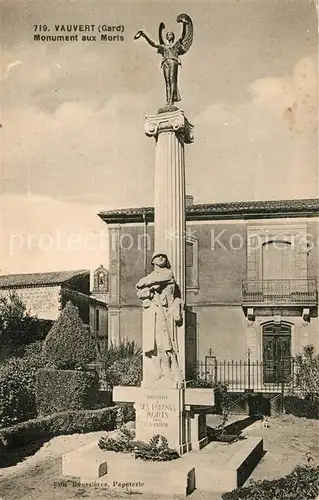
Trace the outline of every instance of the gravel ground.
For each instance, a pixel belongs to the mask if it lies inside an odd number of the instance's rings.
[[[250,436],[258,436],[263,437],[264,443],[264,450],[267,452],[251,475],[249,480],[273,479],[281,477],[290,473],[296,465],[304,465],[308,463],[308,459],[312,464],[316,463],[319,464],[319,421],[315,420],[309,420],[305,418],[299,418],[289,415],[284,415],[279,418],[269,418],[269,428],[264,429],[259,421],[248,427],[243,433]]]
[[[105,432],[97,432],[97,433],[81,434],[57,437],[46,443],[34,454],[16,465],[0,469],[0,500],[52,500],[56,499],[67,500],[80,499],[97,500],[109,498],[120,499],[138,498],[146,500],[178,499],[182,497],[169,495],[151,495],[145,494],[141,495],[116,492],[100,488],[96,489],[81,486],[75,481],[66,481],[61,474],[61,456],[67,452],[99,439]],[[309,451],[313,461],[319,463],[318,431],[318,422],[290,416],[283,416],[279,418],[269,418],[269,429],[264,429],[258,421],[245,429],[244,434],[251,436],[262,436],[264,440],[264,447],[267,452],[252,474],[249,480],[281,477],[290,472],[296,464],[306,464]],[[190,496],[191,500],[220,500],[220,495],[206,494],[196,491]]]

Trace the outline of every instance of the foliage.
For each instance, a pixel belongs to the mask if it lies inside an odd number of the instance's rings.
[[[315,499],[319,493],[319,466],[313,467],[308,466],[298,466],[288,475],[282,478],[273,480],[252,481],[249,486],[240,488],[228,493],[222,495],[222,500],[275,500],[279,499],[292,500],[300,500]]]
[[[215,429],[211,430],[211,438],[214,440],[222,440],[226,432],[226,427],[228,420],[230,409],[232,404],[232,400],[230,394],[228,393],[228,389],[227,385],[220,382],[216,383],[211,375],[204,377],[195,372],[193,379],[187,383],[187,387],[192,388],[210,388],[214,389],[215,397],[215,403],[217,408],[217,412],[220,416],[221,422]]]
[[[104,363],[106,367],[112,365],[113,362],[125,358],[131,359],[133,357],[138,356],[142,354],[142,350],[137,345],[133,339],[133,341],[127,340],[122,340],[118,343],[111,343],[108,347],[102,354],[102,358]]]
[[[29,359],[29,361],[33,360],[34,362],[37,361],[40,365],[44,364],[44,360],[42,355],[43,341],[39,340],[38,340],[24,347],[23,356],[25,358]]]
[[[85,367],[96,358],[96,350],[94,342],[90,335],[88,326],[85,325],[79,316],[78,308],[74,306],[71,302],[68,302],[45,339],[42,353],[46,361],[48,367],[59,369],[71,370]]]
[[[36,404],[38,415],[45,415],[68,410],[79,410],[93,408],[98,399],[98,392],[99,386],[97,373],[93,371],[62,370],[48,369],[40,369],[36,375]]]
[[[115,438],[109,437],[101,438],[98,444],[101,449],[111,451],[126,453],[133,453],[135,458],[139,458],[146,461],[170,461],[179,458],[179,455],[176,450],[171,449],[168,445],[167,439],[163,436],[158,434],[153,436],[148,443],[138,441],[134,439],[135,435],[134,431],[128,429],[124,427],[119,430],[119,435]]]
[[[39,351],[39,344],[37,344],[37,349],[29,347],[26,352],[23,358],[11,358],[5,361],[0,366],[0,428],[18,423],[26,420],[35,417],[36,413],[35,394],[35,382],[37,369],[42,367],[44,363]]]
[[[304,417],[310,419],[319,419],[319,408],[318,401],[314,401],[311,399],[305,398],[301,398],[295,395],[288,395],[284,397],[284,405],[285,413],[293,415],[297,417]]]
[[[170,461],[179,458],[179,455],[176,450],[169,448],[167,440],[164,436],[157,434],[150,439],[149,443],[145,444],[146,443],[137,442],[134,451],[135,458],[139,458],[145,461]]]
[[[228,421],[229,414],[232,404],[232,400],[230,395],[228,391],[228,386],[219,382],[214,386],[215,392],[215,403],[220,420],[220,424],[210,431],[210,439],[218,441],[234,441],[233,435],[231,440],[226,435],[226,428]]]
[[[98,444],[99,448],[104,450],[111,451],[126,453],[132,453],[134,449],[134,439],[135,435],[133,431],[130,430],[123,426],[122,426],[117,437],[116,438],[108,437],[101,438]]]
[[[11,292],[6,296],[0,297],[0,342],[1,350],[9,353],[15,353],[22,347],[36,340],[43,338],[45,333],[38,318],[32,316],[21,299],[16,292]]]
[[[106,380],[109,387],[113,387],[117,385],[126,386],[140,386],[143,374],[142,361],[142,354],[141,350],[134,341],[123,340],[116,344],[111,344],[105,351],[101,353],[100,362],[103,373],[102,377]]]
[[[211,378],[204,378],[199,375],[200,374],[195,374],[191,380],[187,382],[187,387],[192,388],[211,388],[215,385],[214,384]]]
[[[120,406],[119,406],[116,413],[116,427],[117,429],[121,429],[123,427],[124,423],[124,412],[122,407]]]
[[[116,412],[117,406],[94,410],[68,411],[43,417],[35,418],[19,424],[9,427],[0,430],[0,457],[1,455],[1,448],[8,449],[21,446],[43,439],[49,439],[55,436],[77,433],[83,433],[114,429]]]
[[[302,353],[295,356],[294,360],[296,368],[296,373],[292,383],[291,390],[299,392],[303,397],[319,403],[319,354],[315,354],[315,350],[313,345],[307,345],[302,348]]]
[[[117,385],[126,386],[140,386],[142,378],[142,358],[140,355],[139,357],[135,356],[130,359],[125,357],[124,359],[115,361],[106,371],[106,378],[108,383],[111,388]]]
[[[133,405],[128,403],[123,403],[118,406],[122,409],[121,410],[123,415],[124,422],[128,422],[135,421],[136,419],[136,411]],[[121,426],[117,426],[118,429]]]

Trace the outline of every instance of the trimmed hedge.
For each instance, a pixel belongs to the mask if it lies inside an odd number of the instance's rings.
[[[43,366],[43,362],[39,353],[39,345],[35,351],[34,346],[30,347],[23,358],[11,358],[3,362],[0,366],[0,429],[36,417],[35,388],[36,375],[37,369]]]
[[[284,396],[284,407],[286,414],[290,414],[299,417],[304,417],[310,419],[319,419],[319,406],[318,401],[314,401],[308,398],[299,398],[301,397],[290,395],[292,396]]]
[[[61,370],[49,369],[39,369],[36,374],[36,404],[38,415],[48,415],[53,413],[71,410],[80,410],[93,408],[98,400],[99,383],[98,374],[94,371]]]
[[[227,493],[222,494],[222,500],[277,500],[281,499],[298,500],[315,499],[319,492],[319,467],[301,466],[297,466],[290,474],[279,479],[272,480],[252,481],[249,486],[240,488]]]
[[[5,428],[0,430],[0,450],[14,448],[44,439],[50,439],[56,436],[77,433],[82,433],[93,432],[103,430],[107,431],[115,429],[116,415],[119,406],[105,408],[96,410],[68,411],[26,421],[18,424],[14,426]]]

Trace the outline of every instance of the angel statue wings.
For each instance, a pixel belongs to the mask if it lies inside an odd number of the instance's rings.
[[[166,33],[166,42],[163,38],[163,32],[165,28],[164,23],[160,23],[159,30],[159,42],[157,43],[150,38],[141,30],[137,32],[134,38],[135,39],[142,37],[153,47],[156,48],[158,53],[162,55],[162,61],[161,66],[163,70],[166,88],[166,102],[167,106],[173,106],[175,102],[181,101],[178,85],[178,67],[181,65],[180,56],[186,53],[192,45],[193,37],[193,24],[191,18],[186,14],[180,14],[177,18],[177,22],[183,24],[182,34],[179,39],[175,40],[175,34],[170,31]]]

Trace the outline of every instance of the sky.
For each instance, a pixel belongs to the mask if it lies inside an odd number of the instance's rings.
[[[1,274],[96,267],[100,264],[108,265],[107,227],[96,215],[101,210],[154,204],[154,141],[144,135],[144,118],[164,105],[165,88],[160,66],[160,56],[142,39],[134,41],[135,31],[142,29],[155,39],[161,21],[178,35],[182,27],[175,22],[177,15],[186,11],[194,22],[194,40],[189,52],[182,57],[179,84],[182,100],[179,105],[194,126],[195,143],[186,147],[186,173],[187,193],[194,196],[195,203],[209,203],[229,201],[306,198],[318,197],[317,98],[317,19],[314,1],[302,0],[287,2],[283,0],[162,1],[54,0],[27,1],[3,0],[1,33],[2,57],[1,89],[2,115],[1,142]],[[53,35],[55,24],[124,25],[124,41],[101,42],[98,32],[97,41],[59,42],[34,41],[35,25],[47,25]]]

